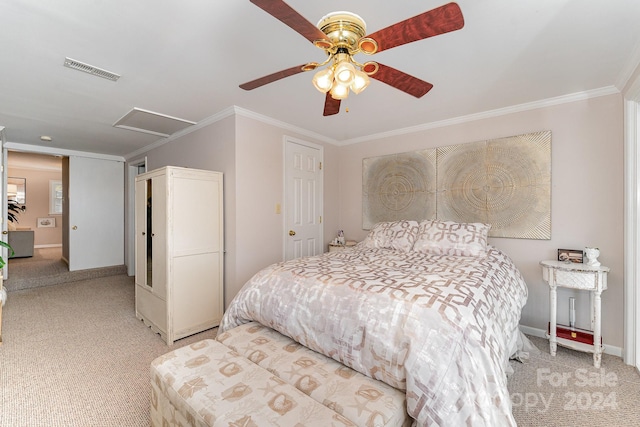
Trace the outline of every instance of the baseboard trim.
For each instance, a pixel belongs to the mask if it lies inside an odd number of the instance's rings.
[[[525,334],[546,339],[546,331],[540,329],[522,325],[519,326],[521,331]],[[623,352],[622,348],[610,345],[604,342],[604,353],[607,354],[619,357],[622,357]]]
[[[34,249],[43,248],[47,248],[62,247],[62,244],[44,244],[42,245],[34,245]]]

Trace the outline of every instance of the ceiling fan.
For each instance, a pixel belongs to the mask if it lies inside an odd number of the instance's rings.
[[[341,100],[347,97],[350,90],[357,95],[368,86],[370,77],[419,98],[426,94],[434,85],[386,65],[372,61],[360,63],[354,59],[354,54],[361,53],[369,55],[409,43],[460,29],[464,26],[464,20],[459,6],[452,2],[397,23],[366,36],[366,25],[362,18],[351,12],[334,12],[327,15],[315,26],[282,0],[249,0],[254,4],[285,24],[306,38],[317,47],[324,50],[329,58],[322,63],[311,62],[277,72],[240,85],[242,89],[251,90],[267,84],[302,72],[314,70],[327,65],[327,67],[316,72],[312,81],[315,87],[326,95],[323,115],[327,116],[339,113]]]

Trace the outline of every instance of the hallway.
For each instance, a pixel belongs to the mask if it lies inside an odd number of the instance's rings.
[[[62,259],[62,247],[55,247],[51,248],[34,248],[34,257],[16,258],[9,259],[9,278],[4,280],[4,285],[8,292],[58,284],[63,283],[121,274],[126,274],[126,268],[124,265],[76,271],[70,272],[67,265]]]

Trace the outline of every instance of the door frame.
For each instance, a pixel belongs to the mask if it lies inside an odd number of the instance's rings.
[[[324,214],[323,210],[324,200],[324,185],[323,181],[324,175],[324,146],[284,135],[283,140],[283,148],[282,152],[283,166],[283,195],[282,212],[283,216],[282,223],[282,234],[283,238],[282,253],[282,259],[286,261],[288,240],[285,235],[289,225],[287,222],[287,212],[286,200],[288,200],[287,187],[287,166],[286,155],[288,145],[293,144],[302,145],[312,149],[317,149],[319,152],[320,161],[322,165],[320,170],[319,183],[319,207],[320,219],[318,234],[318,238],[321,243],[321,248],[324,248]]]
[[[125,158],[121,156],[110,155],[73,150],[58,148],[11,142],[7,142],[3,144],[4,146],[4,150],[11,151],[19,151],[28,153],[52,155],[57,155],[65,157],[69,157],[73,156],[107,160],[120,161],[124,163],[126,162]],[[2,193],[6,194],[6,188],[4,188]],[[63,236],[63,246],[65,240]],[[123,246],[122,251],[126,250]],[[63,248],[63,254],[64,252],[64,246]]]
[[[125,262],[127,266],[127,272],[128,276],[135,276],[135,213],[135,178],[140,173],[140,167],[144,167],[144,172],[147,172],[147,156],[131,160],[126,162],[126,199],[125,236]]]
[[[624,344],[623,359],[625,363],[634,366],[640,372],[640,192],[640,150],[638,146],[640,142],[640,75],[636,75],[635,79],[630,81],[624,94],[624,202],[624,266]]]
[[[0,125],[0,187],[2,194],[0,201],[2,204],[0,222],[1,220],[1,231],[2,233],[1,240],[6,243],[8,242],[8,207],[7,184],[8,169],[7,162],[8,150],[6,147],[6,142],[5,127]],[[9,256],[8,249],[2,246],[0,254],[6,263],[0,273],[5,279],[9,278]],[[0,282],[0,289],[2,285]]]

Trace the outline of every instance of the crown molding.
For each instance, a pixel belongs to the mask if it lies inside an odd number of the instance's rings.
[[[306,129],[301,128],[269,117],[234,105],[234,109],[238,115],[246,117],[287,130],[324,142],[335,145],[341,145],[339,141]]]
[[[621,91],[621,92],[626,93],[627,89],[635,82],[634,76],[640,68],[640,44],[635,49],[630,56],[631,60],[628,61],[627,65],[620,73],[618,81],[616,85]]]
[[[368,135],[340,141],[320,134],[252,111],[235,105],[221,111],[200,121],[196,124],[174,134],[167,138],[160,139],[155,142],[124,156],[124,159],[128,161],[147,152],[233,115],[246,117],[320,141],[330,144],[340,146],[348,145],[432,129],[449,126],[531,110],[584,100],[597,97],[620,93],[619,89],[614,86],[609,86],[598,89],[575,93],[547,99],[459,117],[398,129],[392,131]]]
[[[196,124],[173,134],[169,137],[160,139],[135,151],[126,154],[124,158],[128,161],[141,155],[151,150],[159,147],[179,138],[217,122],[233,115],[243,116],[249,118],[293,132],[331,144],[339,145],[339,142],[331,138],[269,117],[234,105],[219,112],[200,121]]]
[[[607,87],[550,98],[543,100],[531,102],[469,115],[408,127],[386,132],[355,138],[342,141],[340,145],[348,145],[390,137],[444,127],[511,114],[526,111],[549,107],[562,104],[584,100],[597,97],[620,93],[620,92],[615,86],[607,86]]]

